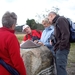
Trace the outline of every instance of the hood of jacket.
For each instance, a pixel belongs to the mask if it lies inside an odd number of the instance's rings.
[[[60,16],[58,15],[53,19],[52,24],[55,24],[57,20]]]

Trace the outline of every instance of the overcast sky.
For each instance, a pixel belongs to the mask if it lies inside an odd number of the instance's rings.
[[[1,25],[1,19],[3,15],[6,11],[11,11],[12,13],[12,11],[16,13],[18,17],[18,19],[17,23],[20,25],[25,24],[25,23],[27,19],[27,18],[32,19],[37,19],[35,17],[37,13],[39,14],[44,13],[42,12],[46,9],[52,10],[51,9],[54,5],[54,7],[58,7],[60,9],[59,12],[60,15],[63,15],[70,18],[74,21],[75,21],[75,0],[1,0],[0,3],[0,27]]]

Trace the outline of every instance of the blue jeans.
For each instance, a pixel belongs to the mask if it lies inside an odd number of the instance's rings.
[[[56,51],[55,60],[56,58],[56,63],[57,75],[67,75],[66,67],[67,65],[67,60],[69,52],[70,51],[65,49],[63,50],[58,50]]]

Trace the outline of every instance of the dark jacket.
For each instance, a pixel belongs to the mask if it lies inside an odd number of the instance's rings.
[[[69,25],[69,23],[65,17],[57,15],[53,20],[54,28],[55,26],[54,32],[56,40],[57,41],[55,45],[54,46],[54,50],[58,50],[58,49],[62,50],[65,49],[69,50],[70,48],[70,44],[69,40],[70,36]]]

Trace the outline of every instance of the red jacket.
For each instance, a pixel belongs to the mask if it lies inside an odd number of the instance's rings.
[[[20,74],[21,75],[26,75],[26,72],[23,61],[20,55],[20,47],[17,39],[15,35],[14,36],[14,31],[13,30],[9,30],[8,28],[3,27],[1,28],[0,29],[0,58],[2,59],[8,64],[17,70]],[[11,75],[4,67],[0,64],[0,75]]]
[[[32,41],[36,40],[39,40],[41,37],[42,32],[37,30],[32,30],[32,34],[26,34],[24,37],[23,41],[30,40],[34,40]]]

